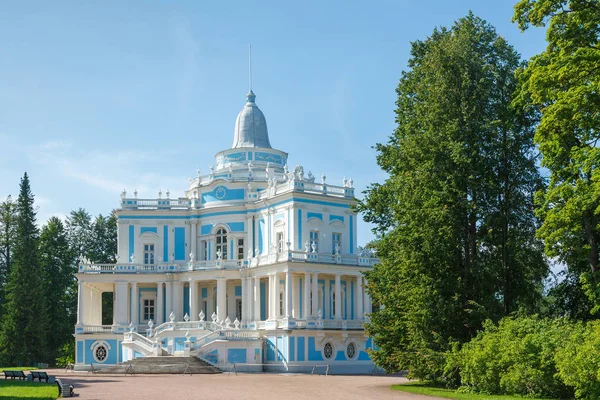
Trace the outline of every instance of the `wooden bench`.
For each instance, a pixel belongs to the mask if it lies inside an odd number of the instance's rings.
[[[3,372],[4,372],[5,379],[8,379],[9,377],[14,380],[15,379],[25,380],[27,378],[26,377],[23,371],[4,370]]]
[[[49,377],[46,372],[40,371],[32,371],[31,374],[32,377],[32,381],[35,381],[37,379],[41,382],[44,380],[47,384],[49,380]]]

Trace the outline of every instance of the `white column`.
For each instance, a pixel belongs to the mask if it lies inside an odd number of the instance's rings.
[[[173,284],[173,306],[176,318],[176,321],[182,321],[184,316],[184,282],[179,281],[175,281]]]
[[[355,297],[355,319],[363,319],[363,295],[362,280],[362,276],[357,276],[356,278]]]
[[[226,307],[226,288],[227,280],[224,278],[217,278],[217,311],[216,309],[217,316],[217,320],[220,324],[225,320],[227,316]]]
[[[254,250],[252,246],[253,246],[252,239],[253,234],[252,227],[253,227],[252,222],[252,216],[250,215],[249,214],[246,220],[246,230],[247,234],[244,237],[244,260],[247,260],[249,250],[252,250],[252,255]]]
[[[303,313],[302,318],[305,319],[309,319],[310,315],[311,315],[310,304],[310,273],[306,272],[305,271],[304,278],[304,283],[303,306]]]
[[[312,305],[312,317],[316,319],[317,317],[319,306],[319,301],[318,280],[318,273],[313,273],[312,276],[312,294],[313,298]]]
[[[325,277],[324,282],[324,288],[323,292],[325,309],[323,311],[323,319],[330,319],[331,314],[332,314],[330,309],[331,305],[331,300],[330,279]]]
[[[247,306],[247,302],[246,300],[248,292],[247,289],[247,282],[246,277],[241,277],[241,294],[242,310],[242,314],[240,323],[245,323],[247,316],[246,308]]]
[[[260,287],[260,278],[255,276],[254,281],[253,293],[254,297],[254,314],[253,316],[255,321],[257,321],[261,320],[261,308]]]
[[[197,281],[191,280],[189,283],[189,305],[190,315],[189,316],[191,321],[198,321],[198,307],[197,290],[198,286],[197,285]],[[194,226],[194,224],[191,225]]]
[[[86,287],[84,291],[84,310],[83,314],[84,318],[84,325],[91,325],[93,324],[92,320],[93,296],[93,289],[88,287]]]
[[[273,300],[274,294],[273,295],[274,290],[274,275],[268,275],[268,288],[267,299],[268,297],[267,304],[267,319],[271,320],[275,318],[274,307],[274,302]]]
[[[283,314],[286,311],[281,309],[280,294],[281,296],[281,288],[280,279],[276,273],[275,276],[275,288],[274,295],[275,309],[275,313],[276,319],[279,319],[283,317],[282,312],[283,310]]]
[[[127,325],[128,286],[128,282],[115,282],[115,319],[114,323],[117,325]]]
[[[293,298],[293,286],[292,282],[293,280],[291,271],[288,270],[286,273],[285,286],[285,318],[289,319],[292,318]]]
[[[197,251],[196,247],[197,237],[197,222],[195,221],[191,221],[190,228],[190,252],[193,253],[193,259],[189,260],[193,262],[198,259]],[[192,318],[192,320],[196,320],[197,316],[196,314],[196,318]]]
[[[208,287],[207,293],[207,313],[206,320],[208,321],[212,321],[212,314],[217,312],[216,311],[216,310],[214,298],[214,286],[212,285]]]
[[[366,290],[367,282],[366,278],[364,279],[363,296],[363,315],[369,314],[371,311],[370,303],[370,299],[368,294]]]
[[[245,298],[247,302],[247,305],[245,309],[247,314],[246,319],[246,323],[248,323],[254,320],[253,313],[254,310],[253,303],[254,298],[253,293],[253,281],[251,277],[246,277],[246,287],[247,289]]]
[[[302,287],[300,286],[301,276],[292,276],[292,287],[293,285],[292,292],[293,292],[292,297],[292,314],[291,314],[294,319],[301,319],[300,312],[301,305],[300,302],[300,296],[302,292]]]
[[[165,309],[166,321],[164,322],[170,321],[170,316],[171,312],[174,312],[173,307],[173,283],[172,281],[168,281],[167,283],[166,281],[166,311]]]
[[[334,317],[337,321],[342,319],[342,302],[343,300],[341,294],[341,277],[338,273],[335,276],[335,302]]]
[[[131,284],[130,313],[130,321],[137,327],[139,320],[138,309],[139,303],[138,288],[136,282],[132,282]]]
[[[83,325],[84,323],[84,315],[85,301],[84,292],[85,288],[83,282],[79,281],[78,284],[78,299],[77,320],[77,325]]]
[[[163,306],[164,302],[163,287],[163,282],[157,282],[157,298],[156,302],[157,302],[155,309],[156,310],[155,317],[155,321],[153,321],[155,325],[156,326],[164,322],[163,319],[164,311]]]

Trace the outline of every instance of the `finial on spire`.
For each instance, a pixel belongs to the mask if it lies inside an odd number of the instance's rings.
[[[251,48],[251,44],[249,44],[249,92],[252,92],[252,59]]]

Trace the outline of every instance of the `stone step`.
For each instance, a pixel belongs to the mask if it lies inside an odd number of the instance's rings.
[[[208,374],[221,373],[221,370],[195,357],[182,357],[167,356],[163,357],[142,357],[100,370],[96,373],[107,374],[125,374],[131,365],[135,374],[181,374],[185,373],[196,374]]]

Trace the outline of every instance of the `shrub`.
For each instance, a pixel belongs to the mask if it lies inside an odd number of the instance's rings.
[[[66,342],[63,346],[60,351],[60,356],[56,360],[56,367],[66,367],[69,363],[74,365],[75,359],[75,342],[72,340]]]
[[[497,327],[490,320],[485,323],[482,331],[470,342],[465,344],[459,353],[460,373],[463,390],[497,394],[515,394],[524,396],[555,397],[572,397],[572,391],[560,379],[556,379],[557,369],[554,358],[555,353],[568,337],[572,325],[561,319],[555,320],[542,319],[535,317],[527,317],[514,318],[510,317],[502,319]]]
[[[578,323],[574,325],[570,335],[557,350],[555,357],[558,372],[557,376],[567,385],[573,387],[577,398],[592,399],[596,399],[600,398],[600,321],[593,321],[586,323]]]

